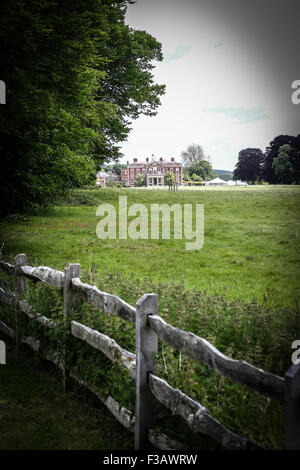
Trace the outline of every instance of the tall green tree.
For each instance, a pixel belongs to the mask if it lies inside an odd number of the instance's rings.
[[[170,172],[167,172],[164,178],[164,181],[165,185],[172,186],[175,182],[176,179],[174,174]]]
[[[276,182],[284,184],[291,184],[293,181],[293,167],[291,161],[290,156],[292,149],[291,145],[285,144],[280,147],[278,153],[277,157],[274,158],[272,165],[275,174]]]
[[[280,135],[274,138],[271,142],[266,149],[264,156],[263,169],[263,179],[273,185],[276,181],[275,171],[273,165],[273,161],[278,155],[279,150],[281,146],[286,145],[290,145],[294,150],[295,148],[294,155],[290,158],[292,158],[293,162],[294,171],[297,171],[297,165],[299,170],[299,163],[297,163],[297,152],[299,152],[299,147],[300,133],[297,137],[288,135]]]
[[[300,134],[298,134],[293,141],[293,144],[289,155],[293,170],[293,183],[298,184],[300,184]]]
[[[137,176],[136,174],[135,181],[135,186],[139,187],[146,186],[146,176],[143,174],[138,174]]]
[[[49,203],[68,188],[85,184],[95,179],[95,170],[100,169],[102,162],[120,157],[118,143],[126,139],[130,130],[130,122],[141,114],[153,115],[160,102],[159,98],[164,93],[164,86],[155,84],[152,75],[153,61],[162,59],[160,44],[146,32],[134,30],[125,25],[126,0],[78,0],[71,2],[64,0],[2,0],[0,7],[0,31],[1,51],[0,60],[1,80],[5,81],[7,88],[7,102],[0,107],[0,146],[2,169],[0,180],[1,213],[25,209],[33,205]]]
[[[274,171],[275,177],[275,182],[282,184],[300,183],[300,174],[299,169],[300,163],[300,141],[298,143],[298,149],[287,144],[281,146],[278,151],[278,155],[273,160],[272,166]],[[300,140],[300,134],[298,138]]]
[[[249,181],[253,182],[253,183],[261,178],[261,169],[263,161],[263,152],[258,148],[248,148],[240,151],[238,157],[238,161],[235,167],[233,174],[233,179],[239,179],[243,181]]]
[[[204,155],[204,151],[202,146],[194,144],[188,146],[186,150],[181,153],[181,157],[184,165],[184,171],[185,177],[188,176],[190,177],[194,174],[198,175],[203,180],[208,180],[213,178],[216,176],[211,165],[210,161],[210,157]]]

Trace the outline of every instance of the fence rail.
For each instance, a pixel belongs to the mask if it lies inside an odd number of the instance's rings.
[[[135,416],[110,396],[102,397],[88,384],[84,382],[73,373],[68,362],[68,347],[66,334],[63,360],[56,354],[49,355],[45,358],[55,363],[63,372],[66,386],[70,377],[93,392],[107,407],[123,426],[135,433],[135,449],[145,449],[148,441],[162,449],[181,449],[181,444],[156,431],[153,426],[152,396],[176,414],[183,418],[194,433],[204,434],[214,439],[225,448],[234,449],[262,449],[259,445],[244,437],[238,436],[212,416],[205,407],[179,390],[175,389],[164,380],[153,374],[153,355],[157,350],[157,338],[182,352],[191,358],[211,368],[220,375],[245,385],[251,389],[284,403],[285,410],[286,449],[300,449],[300,412],[299,408],[300,390],[300,366],[292,366],[283,377],[263,371],[246,362],[235,360],[223,354],[205,339],[166,323],[158,314],[158,299],[156,294],[145,294],[137,303],[135,308],[116,296],[99,290],[97,287],[84,283],[80,280],[80,264],[68,264],[63,272],[43,266],[33,267],[26,265],[26,255],[16,255],[14,265],[0,260],[0,269],[9,275],[13,275],[15,282],[15,293],[8,292],[0,287],[0,301],[15,308],[15,330],[0,320],[0,330],[9,337],[15,338],[17,346],[21,343],[27,344],[37,353],[40,349],[40,342],[36,338],[20,336],[20,315],[24,314],[28,319],[34,319],[47,328],[56,328],[56,322],[36,312],[23,297],[26,291],[25,278],[64,290],[64,320],[65,332],[99,350],[113,362],[126,369],[131,377],[136,380],[136,407]],[[70,319],[76,298],[80,298],[102,312],[116,315],[136,325],[136,355],[122,348],[113,338]]]

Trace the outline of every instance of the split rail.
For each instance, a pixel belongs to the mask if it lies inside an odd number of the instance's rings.
[[[107,407],[119,422],[129,430],[134,432],[136,450],[145,449],[150,441],[158,449],[179,450],[182,446],[163,433],[155,431],[153,423],[153,397],[171,410],[173,414],[181,416],[186,422],[192,432],[206,435],[215,440],[224,448],[240,450],[261,450],[261,446],[246,437],[238,436],[211,415],[207,409],[199,403],[154,374],[154,355],[157,351],[158,338],[164,343],[182,352],[192,359],[212,368],[218,374],[242,384],[259,393],[280,401],[284,404],[285,416],[286,449],[300,449],[300,365],[292,365],[283,377],[259,369],[244,361],[235,360],[223,354],[205,339],[170,325],[158,315],[158,296],[154,294],[144,294],[133,307],[120,298],[80,281],[80,264],[68,264],[63,272],[43,266],[33,267],[26,265],[26,254],[18,254],[14,260],[14,265],[0,260],[0,269],[14,278],[15,292],[8,292],[0,287],[0,301],[15,308],[15,329],[11,328],[0,319],[0,331],[16,341],[17,351],[21,342],[26,344],[38,353],[41,346],[39,339],[21,336],[20,323],[23,315],[30,319],[34,319],[46,328],[56,327],[55,321],[36,312],[24,299],[26,291],[26,279],[42,282],[63,290],[64,302],[64,322],[65,332],[99,350],[112,361],[124,366],[136,384],[135,416],[112,397],[102,397],[88,384],[74,374],[68,361],[67,344],[63,360],[57,355],[46,357],[62,370],[66,389],[68,380],[73,379],[94,393]],[[102,312],[115,315],[136,325],[136,355],[119,346],[114,339],[71,319],[71,315],[78,297]]]

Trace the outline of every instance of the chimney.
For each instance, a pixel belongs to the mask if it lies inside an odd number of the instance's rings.
[[[136,159],[135,157],[133,160],[134,163],[137,163],[138,161],[137,157]]]
[[[146,161],[147,164],[149,162],[149,158],[147,156]]]
[[[174,162],[175,161],[174,157],[171,157],[171,162]]]
[[[163,158],[161,156],[159,160],[161,161],[159,162],[163,162]]]

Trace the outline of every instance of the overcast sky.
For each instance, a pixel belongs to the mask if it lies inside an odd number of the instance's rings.
[[[291,103],[291,83],[300,78],[300,0],[139,0],[133,5],[129,5],[125,22],[132,28],[146,31],[162,43],[164,62],[156,62],[154,72],[155,82],[166,84],[166,93],[155,117],[141,117],[132,123],[132,130],[127,141],[120,146],[124,154],[123,163],[135,157],[142,159],[153,154],[157,157],[180,159],[181,152],[191,143],[202,145],[206,154],[210,156],[215,169],[234,169],[239,150],[249,147],[259,147],[264,151],[269,142],[279,134],[297,135],[300,131],[300,106]]]

